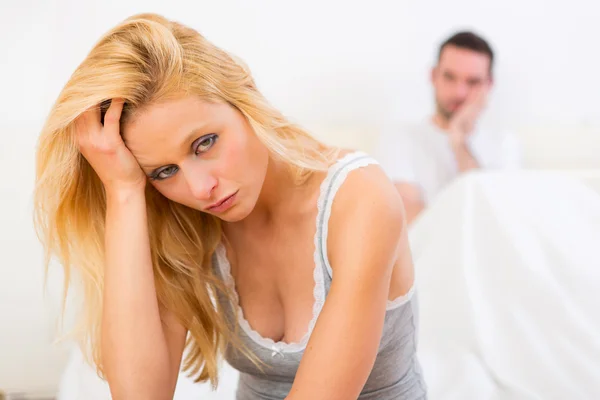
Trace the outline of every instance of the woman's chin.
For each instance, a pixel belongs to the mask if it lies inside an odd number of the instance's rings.
[[[238,222],[244,219],[251,213],[239,204],[237,204],[225,212],[221,213],[211,213],[215,216],[225,222],[231,223]]]

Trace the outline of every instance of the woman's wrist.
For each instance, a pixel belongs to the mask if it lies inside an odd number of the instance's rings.
[[[114,188],[106,188],[107,203],[123,204],[127,203],[133,200],[141,198],[145,199],[145,187],[137,187],[132,187]]]

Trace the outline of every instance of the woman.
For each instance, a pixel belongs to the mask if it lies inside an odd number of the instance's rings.
[[[173,395],[187,337],[185,368],[200,381],[209,379],[216,386],[218,357],[222,354],[240,373],[237,399],[425,399],[425,388],[416,357],[416,299],[413,288],[413,271],[401,202],[395,189],[373,159],[362,153],[345,152],[325,146],[288,121],[262,98],[246,68],[193,30],[155,15],[145,14],[129,18],[102,37],[65,86],[46,123],[38,149],[36,201],[37,223],[49,255],[57,255],[67,272],[77,267],[85,288],[84,343],[92,346],[95,364],[108,382],[114,399],[167,399]]]

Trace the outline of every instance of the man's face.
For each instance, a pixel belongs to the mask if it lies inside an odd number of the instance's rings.
[[[435,97],[438,114],[445,119],[450,119],[454,114],[463,104],[472,92],[479,90],[484,86],[491,86],[492,82],[490,71],[490,59],[488,55],[467,49],[457,47],[453,45],[447,45],[443,49],[437,66],[433,68],[431,77],[435,92]]]

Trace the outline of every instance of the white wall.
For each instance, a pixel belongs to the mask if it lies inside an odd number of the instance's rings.
[[[31,199],[34,171],[34,146],[43,116],[48,107],[45,91],[49,80],[49,62],[51,55],[51,23],[54,13],[52,3],[48,2],[26,0],[12,3],[3,2],[0,11],[0,36],[1,40],[0,75],[2,94],[0,98],[0,170],[4,171],[0,187],[0,253],[2,257],[0,264],[0,390],[27,389],[36,392],[54,386],[60,371],[56,364],[62,360],[61,347],[53,347],[56,303],[46,302],[43,291],[42,252],[32,228]],[[56,292],[58,276],[52,276],[51,281],[50,296]]]
[[[597,22],[600,6],[589,0],[559,1],[548,0],[497,1],[458,0],[453,2],[433,1],[311,1],[295,2],[267,1],[225,1],[175,2],[168,6],[162,1],[132,1],[84,2],[65,0],[58,2],[54,47],[57,55],[51,61],[49,97],[54,96],[71,72],[101,33],[130,14],[147,10],[161,13],[193,26],[217,44],[239,55],[248,62],[263,90],[273,102],[302,123],[377,126],[393,110],[405,119],[422,115],[432,105],[427,74],[440,40],[457,28],[473,28],[489,38],[498,55],[496,96],[492,105],[494,119],[508,124],[549,120],[564,122],[600,122],[597,97],[600,81],[597,75],[600,64],[596,40],[600,32]]]
[[[439,41],[457,28],[474,28],[490,39],[498,55],[496,90],[486,118],[490,124],[519,130],[524,126],[561,126],[557,135],[588,129],[588,140],[571,147],[572,156],[562,160],[562,167],[580,159],[591,163],[591,149],[600,147],[600,117],[598,95],[600,91],[600,57],[598,50],[600,5],[590,0],[553,1],[529,0],[381,1],[306,0],[301,2],[224,0],[167,2],[158,0],[130,1],[27,0],[1,3],[0,32],[2,54],[0,68],[3,93],[0,97],[0,166],[4,174],[0,189],[0,249],[4,260],[0,265],[0,387],[44,389],[54,385],[61,369],[41,364],[49,360],[62,361],[58,353],[50,346],[56,303],[42,298],[41,252],[31,225],[31,194],[34,172],[33,160],[36,137],[44,118],[65,81],[102,33],[132,13],[155,11],[195,27],[215,43],[242,57],[251,66],[260,87],[272,102],[297,121],[314,130],[315,134],[333,143],[367,148],[385,120],[422,118],[432,108],[428,75]],[[563,145],[549,144],[539,128],[530,147],[560,152]],[[52,299],[56,299],[59,275],[52,275]]]

